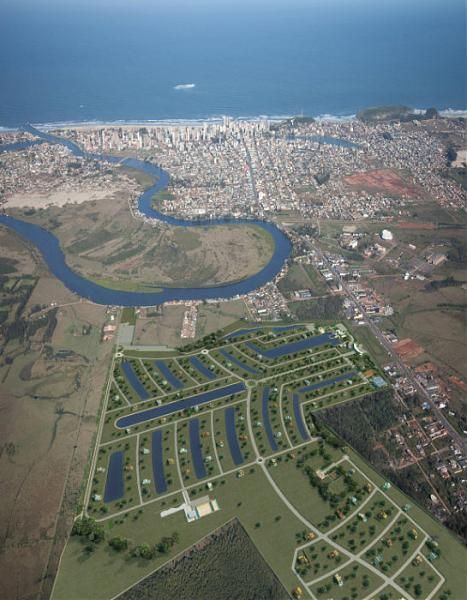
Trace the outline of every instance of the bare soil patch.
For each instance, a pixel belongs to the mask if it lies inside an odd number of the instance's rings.
[[[397,197],[405,196],[416,199],[422,197],[422,190],[407,175],[392,169],[378,169],[370,171],[356,173],[344,178],[346,184],[353,188],[364,190],[368,192],[380,192]]]
[[[407,338],[399,341],[394,346],[394,348],[399,355],[405,360],[410,360],[416,358],[424,352],[424,349],[411,339]]]

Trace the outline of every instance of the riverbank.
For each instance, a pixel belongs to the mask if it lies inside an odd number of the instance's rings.
[[[0,215],[0,224],[6,225],[33,244],[41,253],[51,272],[63,282],[67,288],[81,296],[99,304],[127,306],[151,306],[174,300],[196,300],[230,298],[248,293],[270,281],[280,272],[291,251],[291,244],[285,233],[272,223],[247,219],[209,219],[193,221],[163,214],[151,208],[153,195],[166,188],[169,182],[169,176],[163,169],[151,163],[134,159],[123,160],[113,156],[86,153],[73,142],[38,130],[28,125],[26,131],[52,144],[63,144],[76,156],[123,165],[139,170],[152,177],[155,183],[143,192],[136,203],[137,209],[136,213],[149,222],[156,220],[171,225],[189,228],[209,228],[220,225],[232,227],[239,225],[254,226],[272,238],[274,246],[272,257],[266,265],[253,275],[228,283],[220,283],[210,287],[168,287],[156,292],[143,292],[111,289],[93,282],[72,269],[66,260],[58,239],[55,235],[37,225],[20,220],[6,214]]]

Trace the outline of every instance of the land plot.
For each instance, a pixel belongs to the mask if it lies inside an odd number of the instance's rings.
[[[146,359],[141,361],[145,369],[159,389],[162,394],[169,394],[178,388],[173,387],[160,371],[156,368],[155,361]]]
[[[331,539],[353,553],[359,552],[372,542],[378,538],[383,530],[394,518],[398,511],[397,507],[391,502],[384,497],[381,493],[378,492],[363,505],[360,512],[348,522],[344,524],[332,534]]]
[[[208,382],[206,381],[211,381],[216,378],[215,374],[205,366],[198,356],[191,356],[189,357],[181,357],[177,358],[177,362],[180,367],[198,384]]]
[[[227,439],[227,434],[225,422],[225,408],[220,408],[212,411],[213,434],[217,455],[223,471],[226,472],[235,468],[235,464],[233,462],[232,457],[229,451]]]
[[[278,396],[278,389],[276,385],[261,385],[252,389],[250,406],[256,444],[260,452],[263,456],[287,448],[287,443],[284,429],[281,422],[279,409]]]
[[[370,570],[358,563],[352,562],[337,573],[317,583],[311,587],[311,590],[318,599],[346,600],[350,598],[365,598],[374,590],[383,585],[384,581]]]
[[[247,347],[259,356],[269,359],[280,358],[287,356],[292,357],[300,352],[315,348],[336,346],[338,341],[333,333],[328,332],[320,335],[313,336],[302,335],[299,339],[289,340],[283,343],[275,344],[271,347],[267,347],[261,346],[252,341],[246,342]]]
[[[244,300],[233,300],[231,301],[205,304],[198,307],[197,332],[196,339],[200,339],[206,335],[230,325],[236,322],[240,319],[248,319],[249,315]]]
[[[165,387],[166,382],[175,390],[193,386],[197,384],[197,382],[185,373],[180,367],[175,360],[165,359],[167,360],[159,359],[154,360],[154,366],[160,374],[162,378],[162,383]]]
[[[383,192],[398,198],[402,196],[407,196],[416,199],[423,197],[423,190],[413,182],[413,180],[407,172],[393,169],[379,169],[375,170],[357,173],[345,177],[344,182],[353,189],[362,190],[369,192]]]
[[[133,359],[125,360],[121,362],[116,362],[114,368],[114,378],[121,391],[132,404],[138,403],[148,399],[152,396],[160,394],[143,369],[139,361]]]
[[[281,396],[281,402],[283,419],[286,427],[286,433],[293,446],[299,444],[309,439],[309,433],[301,412],[301,407],[298,396],[299,395],[288,393],[283,389]]]
[[[229,372],[221,368],[218,364],[213,362],[208,355],[204,354],[200,354],[191,358],[197,358],[208,370],[214,374],[216,379],[227,377],[231,377]]]
[[[345,466],[339,465],[333,468],[332,464],[343,457],[342,452],[326,444],[313,443],[297,449],[287,455],[278,456],[267,463],[271,475],[282,491],[299,512],[316,526],[325,531],[339,523],[339,519],[347,516],[355,512],[373,490],[373,486],[368,486],[357,470],[351,473],[351,467],[346,471]],[[316,473],[326,468],[331,466],[332,472],[328,472],[326,477],[321,480]]]
[[[372,596],[370,600],[401,600],[401,593],[392,586],[388,585],[374,595]]]
[[[334,389],[317,397],[313,400],[306,401],[305,407],[308,409],[319,409],[331,406],[348,401],[357,399],[357,398],[373,392],[378,388],[369,382],[346,383],[342,382],[335,385]]]
[[[210,354],[224,367],[230,371],[243,378],[257,378],[260,374],[260,369],[257,367],[252,365],[248,358],[239,354],[231,345],[229,347],[218,350],[211,351]]]
[[[193,452],[191,450],[190,428],[189,421],[184,421],[176,424],[177,454],[180,471],[184,486],[190,485],[197,481],[194,471]]]
[[[441,581],[439,576],[434,570],[429,562],[419,553],[396,579],[396,582],[413,597],[417,598],[421,597],[424,598],[428,597]]]
[[[128,406],[129,402],[114,381],[112,383],[109,390],[107,403],[106,410],[110,411]]]
[[[337,353],[337,349],[330,349],[326,350],[321,350],[313,351],[309,350],[305,353],[301,353],[295,358],[289,359],[287,356],[285,359],[275,360],[268,367],[267,376],[277,376],[281,375],[280,380],[278,376],[278,383],[287,383],[296,379],[300,379],[301,375],[311,375],[331,367],[326,362],[337,361],[335,365],[343,364],[341,355]]]
[[[165,346],[173,348],[185,342],[180,337],[184,315],[186,308],[181,305],[170,306],[165,305],[159,309],[147,309],[145,318],[138,317],[136,324],[133,340],[134,345]]]
[[[325,541],[320,540],[302,549],[298,552],[294,568],[297,573],[307,582],[313,581],[315,579],[322,576],[338,567],[343,567],[349,561],[348,557],[340,552],[333,546]]]
[[[253,337],[261,338],[265,342],[283,336],[287,336],[295,330],[303,329],[303,325],[284,325],[274,326],[262,325],[264,326],[250,327],[243,327],[237,328],[224,336],[223,339],[227,340],[244,341]]]
[[[239,466],[254,459],[254,454],[251,441],[247,429],[247,406],[245,402],[235,404],[235,406],[227,407],[224,412],[224,416],[226,425],[226,431],[229,449],[235,466]]]
[[[87,512],[95,518],[101,517],[110,513],[114,513],[138,504],[139,502],[139,493],[137,487],[137,475],[135,469],[137,440],[135,436],[124,441],[117,441],[110,445],[100,447],[95,470],[93,476],[93,483],[91,494],[90,504]],[[120,469],[120,464],[116,461],[111,465],[112,456],[118,453],[122,453],[123,485],[123,497],[105,503],[105,492],[109,475],[109,465],[116,470]],[[114,474],[118,478],[120,476],[119,472]],[[112,472],[110,476],[114,475]]]
[[[206,477],[212,477],[220,474],[215,458],[214,449],[212,440],[210,414],[206,414],[197,418],[177,423],[177,449],[179,463],[183,480],[183,485],[189,486]]]
[[[153,456],[157,449],[154,443],[154,437],[155,431],[147,431],[139,436],[139,459],[140,481],[142,488],[142,495],[143,501],[149,500],[162,493],[172,493],[181,487],[176,466],[176,453],[174,431],[174,425],[158,429],[161,439],[161,457]],[[156,485],[156,476],[154,472],[156,468],[160,470],[162,467],[166,490],[163,489],[163,485],[158,487],[163,490],[159,492]],[[152,483],[148,484],[142,483],[146,479],[150,479]]]
[[[365,559],[379,569],[386,575],[391,575],[396,572],[413,553],[423,538],[423,534],[404,516],[400,516],[396,521],[393,527],[365,553]]]
[[[244,382],[237,382],[218,388],[210,389],[206,389],[199,393],[188,396],[180,397],[172,402],[153,407],[149,407],[135,413],[126,415],[117,419],[116,426],[121,429],[136,426],[160,418],[164,418],[168,416],[173,416],[177,413],[191,413],[198,410],[202,406],[216,401],[222,399],[232,399],[237,394],[245,393],[246,389]]]

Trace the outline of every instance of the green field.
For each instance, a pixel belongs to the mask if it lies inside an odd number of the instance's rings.
[[[415,598],[439,598],[449,588],[454,596],[462,589],[462,548],[439,524],[417,508],[407,513],[401,509],[408,501],[396,488],[383,489],[381,478],[341,442],[314,427],[313,412],[336,402],[352,402],[353,398],[376,390],[372,377],[382,374],[369,355],[356,353],[352,336],[341,324],[305,324],[281,328],[273,325],[241,325],[164,356],[163,361],[170,374],[155,365],[150,353],[139,352],[125,358],[150,398],[140,398],[141,389],[123,371],[120,356],[114,359],[106,407],[84,499],[83,517],[93,517],[94,521],[79,521],[64,551],[53,595],[53,599],[112,598],[149,574],[152,578],[126,595],[129,600],[152,585],[159,587],[169,571],[176,573],[182,563],[170,561],[235,517],[285,589],[303,597],[356,599],[382,594],[385,588]],[[109,470],[111,455],[122,451],[123,472]],[[206,403],[184,407],[183,403],[202,393],[215,394]],[[428,562],[429,544],[434,537],[440,544],[433,564]],[[195,369],[191,359],[200,361],[212,373],[209,377]],[[217,397],[225,386],[242,384],[230,396]],[[161,431],[161,452],[151,444],[152,433]],[[106,501],[107,492],[116,487],[118,496]],[[424,571],[412,562],[421,553]],[[170,598],[169,592],[160,592],[158,599]],[[118,480],[123,474],[123,489],[118,491]],[[232,358],[226,360],[221,351],[226,349]],[[418,579],[423,579],[422,592],[419,596]],[[344,373],[344,378],[334,383],[332,379]],[[119,418],[131,419],[119,427]],[[159,487],[161,474],[167,487]],[[160,572],[160,580],[154,571],[167,564]],[[172,375],[182,384],[176,388]],[[351,382],[345,379],[352,370]]]

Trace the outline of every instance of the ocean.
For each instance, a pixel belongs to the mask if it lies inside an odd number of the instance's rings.
[[[172,1],[66,0],[0,0],[0,127],[16,127],[23,123],[94,122],[206,119],[227,115],[238,117],[305,115],[351,115],[370,105],[405,104],[418,108],[466,110],[465,9],[463,0],[263,0]]]

